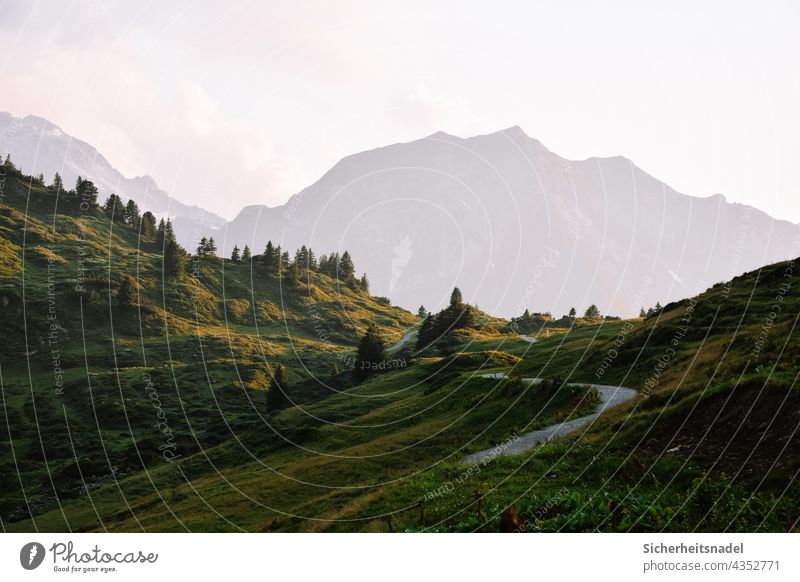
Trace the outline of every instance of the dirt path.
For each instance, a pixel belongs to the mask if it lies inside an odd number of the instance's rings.
[[[592,386],[598,391],[601,401],[596,411],[591,414],[571,420],[551,425],[542,429],[526,433],[511,441],[507,441],[503,448],[494,447],[489,449],[468,455],[461,460],[463,464],[484,464],[499,456],[507,456],[521,453],[531,448],[536,444],[549,441],[568,434],[588,424],[609,408],[616,406],[631,399],[636,395],[636,391],[623,387],[593,384],[574,383],[571,385],[584,386]],[[506,377],[504,373],[482,374],[480,377],[498,379]],[[524,378],[523,381],[529,384],[536,384],[542,382],[541,378]]]
[[[393,352],[398,350],[404,346],[412,337],[416,335],[418,329],[414,329],[414,330],[407,332],[400,340],[390,347],[389,346],[388,351]]]

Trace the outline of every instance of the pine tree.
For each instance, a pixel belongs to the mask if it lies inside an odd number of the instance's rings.
[[[308,250],[306,246],[302,244],[301,248],[296,250],[294,262],[298,264],[300,268],[304,269],[307,268],[308,262]]]
[[[450,295],[450,306],[455,307],[460,305],[465,301],[461,294],[461,289],[455,287]]]
[[[11,158],[10,153],[8,153],[5,159],[4,164],[5,167],[11,170],[16,170],[16,168],[11,160]]]
[[[354,371],[357,380],[361,381],[379,369],[381,365],[385,360],[385,345],[383,340],[380,335],[380,331],[375,323],[371,321],[364,335],[359,342],[356,365]]]
[[[185,251],[178,245],[171,222],[168,218],[165,225],[164,238],[164,272],[166,277],[174,278],[183,273],[185,260]]]
[[[459,288],[455,287],[451,293],[450,304],[451,307],[461,306],[463,302],[462,294]]]
[[[103,209],[108,218],[113,222],[123,221],[125,208],[123,207],[121,198],[116,193],[111,193],[105,203]],[[82,181],[81,186],[83,189],[83,186],[86,182]]]
[[[166,228],[165,225],[165,221],[162,217],[159,222],[156,232],[156,242],[157,246],[163,249],[165,241]]]
[[[200,258],[205,257],[208,244],[207,238],[204,235],[200,240],[196,249],[196,255]]]
[[[417,315],[419,318],[424,320],[428,315],[428,313],[424,305],[421,305],[418,310]]]
[[[63,181],[59,173],[57,171],[54,176],[53,181],[51,188],[56,194],[60,194],[63,189]]]
[[[99,192],[94,183],[88,180],[83,180],[80,176],[77,178],[75,191],[78,198],[80,199],[81,203],[85,203],[94,206],[97,204],[97,199]]]
[[[242,261],[248,263],[250,263],[252,258],[251,250],[249,248],[246,244],[242,252]]]
[[[600,316],[600,312],[596,305],[592,304],[586,309],[584,317],[592,319],[599,318]]]
[[[345,251],[342,255],[339,261],[338,266],[337,278],[341,281],[348,283],[354,279],[355,268],[350,255],[348,251]]]
[[[277,364],[272,373],[272,379],[271,384],[267,393],[267,406],[269,411],[272,412],[285,408],[290,404],[290,400],[288,396],[289,385],[285,367],[281,364]]]
[[[268,240],[264,253],[264,260],[268,273],[275,276],[278,275],[280,260],[280,250],[274,246],[272,242]]]
[[[138,230],[141,217],[138,205],[133,199],[129,199],[126,205],[124,215],[125,222],[133,227]]]
[[[142,216],[139,232],[141,237],[149,240],[155,235],[156,229],[156,222],[155,217],[150,211],[146,211]]]
[[[205,249],[205,256],[212,257],[216,257],[217,247],[213,237],[210,237],[207,242]]]
[[[434,315],[428,312],[420,327],[417,339],[416,348],[416,352],[422,352],[434,342],[436,338],[435,332],[436,328],[436,320]]]
[[[327,266],[327,270],[326,274],[334,279],[338,277],[340,259],[338,253],[332,253],[328,259]]]
[[[239,250],[238,245],[234,245],[231,255],[231,261],[235,263],[239,263],[241,259],[240,251]]]
[[[367,277],[366,273],[364,273],[361,278],[359,284],[361,290],[367,293],[369,293],[369,281]]]
[[[571,307],[569,311],[568,316],[571,319],[575,319],[577,314],[576,309],[573,307]]]
[[[648,315],[643,307],[641,309],[640,307],[639,317],[642,318],[646,317]]]

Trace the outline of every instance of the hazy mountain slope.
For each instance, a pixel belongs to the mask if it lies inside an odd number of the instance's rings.
[[[729,203],[720,195],[703,198],[682,195],[621,157],[569,161],[557,156],[516,126],[493,134],[464,139],[440,133],[409,143],[396,144],[346,157],[315,183],[278,208],[247,207],[228,225],[227,244],[282,238],[291,244],[308,243],[319,249],[348,248],[369,273],[374,290],[409,308],[422,302],[433,309],[443,303],[455,283],[469,292],[467,298],[491,313],[509,317],[527,309],[563,313],[573,304],[580,310],[595,302],[604,312],[632,315],[640,306],[677,299],[746,270],[793,255],[797,227],[749,207]]]
[[[104,195],[114,192],[126,199],[133,198],[141,207],[146,208],[158,216],[170,215],[176,226],[180,242],[188,247],[205,232],[223,225],[225,220],[213,213],[196,206],[184,204],[168,196],[150,176],[126,177],[113,167],[105,157],[92,146],[63,132],[58,126],[43,118],[30,115],[23,118],[17,118],[6,112],[0,112],[0,134],[3,138],[0,154],[10,153],[15,164],[29,174],[35,175],[43,173],[48,184],[56,172],[60,173],[66,186],[71,187],[79,175],[92,180]]]

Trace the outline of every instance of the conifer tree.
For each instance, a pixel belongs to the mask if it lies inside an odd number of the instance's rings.
[[[97,203],[97,199],[99,192],[94,183],[89,180],[83,180],[80,176],[77,178],[75,191],[77,196],[82,203],[86,203],[94,207]]]
[[[344,251],[338,264],[337,278],[341,281],[348,283],[354,278],[355,268],[350,255],[348,251]]]
[[[450,302],[450,306],[453,307],[462,305],[463,301],[462,293],[458,287],[455,287],[451,294]]]
[[[151,239],[155,235],[156,229],[156,222],[155,217],[150,211],[146,211],[142,216],[140,227],[140,236],[147,239]]]
[[[274,246],[272,242],[268,240],[264,253],[264,260],[268,273],[277,277],[280,264],[280,248]]]
[[[125,207],[124,218],[125,222],[133,227],[138,230],[141,217],[138,205],[133,199],[129,199]]]
[[[231,261],[235,263],[236,263],[240,262],[241,258],[240,253],[238,246],[239,245],[234,245],[231,255]]]
[[[161,218],[158,225],[156,232],[156,243],[159,248],[163,248],[165,241],[165,235],[166,231],[165,224],[165,219]]]
[[[242,261],[247,263],[251,262],[252,256],[249,246],[245,245],[245,246],[242,252]]]
[[[125,209],[119,196],[115,193],[111,193],[105,203],[103,209],[108,218],[113,222],[119,222],[124,221],[124,217]],[[82,181],[81,186],[83,189],[83,186],[86,182]]]
[[[436,338],[435,332],[436,326],[436,320],[434,315],[430,313],[427,313],[420,327],[417,339],[416,348],[416,352],[423,352]]]
[[[166,277],[174,278],[183,273],[185,258],[185,251],[178,245],[171,222],[168,218],[165,225],[164,240],[164,272]]]
[[[205,249],[205,255],[209,257],[216,257],[217,247],[213,237],[210,237],[207,242]]]
[[[359,342],[356,363],[354,371],[357,380],[361,381],[379,369],[380,365],[385,359],[385,345],[383,340],[380,335],[380,331],[375,323],[371,321],[364,335]]]
[[[59,173],[57,171],[54,176],[53,181],[51,188],[56,194],[60,194],[63,190],[63,181]]]
[[[326,274],[332,278],[337,279],[339,270],[339,261],[340,261],[338,253],[332,253],[328,259],[327,266],[327,270]]]

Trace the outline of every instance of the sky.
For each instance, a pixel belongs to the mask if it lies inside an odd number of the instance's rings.
[[[754,205],[779,218],[800,222],[800,182],[795,177],[800,151],[800,2],[617,2],[315,1],[137,2],[0,0],[0,111],[46,117],[68,133],[92,144],[127,176],[149,174],[174,197],[231,218],[246,204],[277,205],[321,176],[342,157],[366,149],[416,139],[440,130],[466,137],[517,125],[565,158],[623,155],[682,193],[703,196],[720,193],[733,201]]]

